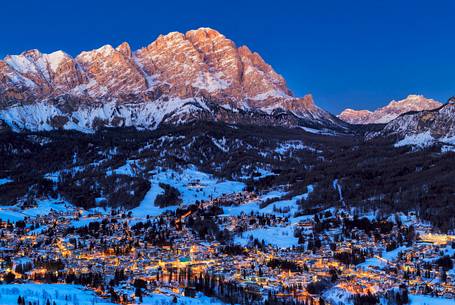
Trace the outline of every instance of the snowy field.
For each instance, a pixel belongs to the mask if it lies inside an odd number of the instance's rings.
[[[274,202],[261,209],[260,207],[260,203],[271,198],[283,196],[285,193],[281,191],[273,191],[263,195],[259,200],[239,206],[222,207],[226,215],[239,215],[242,213],[248,214],[252,212],[263,214],[273,214],[277,216],[285,217],[289,218],[290,224],[287,226],[260,228],[244,232],[241,236],[235,237],[235,242],[241,245],[245,245],[251,240],[256,238],[260,241],[264,241],[268,245],[272,245],[281,248],[286,248],[298,245],[298,238],[294,237],[295,225],[301,221],[314,216],[310,215],[306,216],[293,217],[298,210],[297,202],[302,199],[307,199],[309,195],[313,190],[313,185],[308,185],[306,193],[296,196],[295,196],[288,200],[282,200]]]
[[[19,296],[24,296],[27,305],[29,301],[34,302],[39,302],[39,304],[45,304],[48,299],[52,302],[55,301],[56,305],[112,305],[112,303],[97,296],[92,291],[88,290],[83,287],[78,285],[56,284],[8,284],[4,285],[0,285],[0,304],[4,305],[17,304],[17,300]]]
[[[307,199],[309,195],[313,190],[313,185],[308,185],[306,193],[296,196],[288,200],[282,200],[274,202],[265,207],[261,209],[260,204],[268,199],[280,197],[286,194],[285,192],[279,190],[275,190],[267,193],[260,196],[259,200],[251,202],[237,206],[223,206],[224,214],[237,216],[243,214],[250,214],[251,212],[269,214],[275,214],[276,216],[287,217],[292,217],[298,210],[297,201],[303,199]],[[282,213],[274,211],[279,209],[286,210],[286,212]]]
[[[276,175],[276,174],[269,170],[261,167],[257,167],[257,165],[254,170],[255,173],[259,175],[253,177],[253,181],[254,179],[256,181],[265,177],[272,176]],[[251,176],[245,175],[244,175],[237,178],[242,179],[246,180],[251,178]]]
[[[359,268],[366,269],[370,267],[376,267],[381,268],[387,266],[388,263],[393,261],[397,259],[399,252],[404,252],[409,248],[402,246],[395,249],[394,250],[387,252],[385,250],[382,254],[382,259],[374,257],[372,258],[366,259],[364,263],[362,263],[357,266]]]
[[[436,298],[425,295],[413,295],[409,294],[409,301],[410,299],[409,305],[455,305],[455,299],[440,298]],[[337,287],[327,290],[324,294],[325,301],[329,301],[335,304],[352,305],[353,303],[351,297],[352,297],[350,293],[344,290]],[[388,303],[384,299],[380,299],[380,303],[385,305]]]
[[[166,170],[154,171],[151,180],[151,188],[145,196],[145,197],[138,207],[132,210],[134,217],[144,217],[147,215],[156,216],[168,210],[174,210],[178,207],[159,208],[154,205],[155,197],[164,192],[159,185],[161,183],[168,184],[176,188],[181,194],[183,205],[188,205],[193,203],[219,197],[224,194],[227,194],[240,192],[245,188],[245,184],[241,182],[217,179],[211,175],[199,171],[194,168],[187,168],[179,172],[172,170]]]
[[[0,178],[0,185],[1,185],[12,182],[14,181],[8,178]]]
[[[36,201],[38,207],[22,210],[16,206],[0,206],[0,218],[4,221],[9,221],[14,222],[25,219],[23,217],[35,217],[41,215],[45,215],[49,214],[52,210],[56,211],[65,212],[69,212],[75,207],[70,204],[59,199],[44,199]]]
[[[22,213],[16,210],[15,207],[5,206],[4,207],[0,207],[0,219],[3,221],[7,221],[14,222],[19,221],[24,219],[25,215]]]
[[[140,304],[147,305],[163,305],[167,304],[188,305],[205,305],[209,304],[220,305],[225,304],[217,299],[212,298],[199,294],[194,298],[187,297],[181,296],[177,296],[177,303],[173,303],[173,296],[169,295],[159,294],[155,294],[152,296],[147,296],[143,298],[143,302]]]
[[[240,236],[235,237],[235,243],[245,246],[252,239],[257,238],[261,243],[262,239],[267,245],[272,245],[281,248],[287,248],[298,245],[298,238],[294,237],[294,226],[292,225],[282,227],[275,227],[261,228],[245,232]]]
[[[25,297],[26,305],[29,302],[39,302],[40,305],[44,305],[49,299],[51,304],[55,301],[55,305],[115,305],[109,301],[98,296],[94,292],[79,285],[59,284],[38,284],[29,283],[25,284],[10,284],[0,285],[0,305],[15,305],[19,296]],[[224,303],[216,299],[210,298],[200,293],[193,298],[176,295],[177,303],[173,302],[174,296],[170,294],[155,294],[148,296],[144,296],[141,304],[146,305],[163,305],[170,304],[193,305],[202,305],[207,304],[222,305]],[[131,304],[140,304],[137,302]]]
[[[148,215],[153,216],[158,216],[164,212],[176,210],[178,206],[173,206],[164,208],[160,208],[154,205],[156,197],[164,192],[158,184],[163,183],[168,184],[178,189],[181,194],[183,205],[188,205],[200,201],[212,199],[227,194],[240,192],[245,188],[245,184],[241,182],[225,180],[221,180],[209,174],[201,172],[194,168],[187,168],[179,172],[173,170],[163,169],[157,170],[152,172],[153,176],[150,180],[151,184],[151,188],[146,194],[140,205],[132,210],[133,217],[144,218]],[[58,211],[71,211],[74,206],[60,199],[45,199],[37,201],[37,207],[25,210],[21,210],[18,206],[0,206],[0,220],[15,222],[21,220],[28,216],[33,217],[40,215],[45,215],[49,213],[53,210]],[[135,167],[139,166],[133,161],[129,160],[126,164],[118,168],[108,172],[107,174],[115,173],[119,174],[134,175]],[[75,227],[80,227],[98,219],[90,218],[72,222]],[[105,215],[109,210],[102,209],[98,212]],[[87,214],[94,211],[87,211]]]
[[[229,215],[238,216],[242,214],[242,213],[246,214],[250,214],[252,212],[259,212],[261,211],[260,204],[262,201],[273,198],[280,197],[286,194],[285,192],[279,190],[275,190],[262,195],[261,195],[259,199],[241,205],[235,206],[236,205],[230,206],[223,206],[224,214],[225,215]]]
[[[455,299],[438,298],[434,298],[429,296],[423,295],[409,295],[410,303],[408,304],[413,305],[454,305],[455,303]]]

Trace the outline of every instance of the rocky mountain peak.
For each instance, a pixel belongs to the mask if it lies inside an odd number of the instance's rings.
[[[343,120],[352,124],[382,124],[387,123],[398,117],[400,115],[412,111],[418,111],[435,109],[442,105],[440,102],[427,98],[422,95],[412,94],[401,100],[392,100],[389,104],[374,111],[364,110],[345,109],[338,117]]]
[[[127,42],[123,42],[123,43],[119,45],[116,49],[118,52],[122,53],[125,57],[130,58],[132,57],[132,51],[130,46]]]
[[[20,54],[25,57],[35,61],[39,59],[42,55],[40,51],[36,49],[32,49],[30,50],[24,51],[24,52]]]
[[[143,76],[131,59],[125,56],[124,52],[128,51],[127,47],[124,45],[117,50],[110,45],[106,45],[100,48],[91,51],[83,52],[77,56],[76,60],[81,66],[87,75],[89,80],[87,87],[90,96],[97,97],[105,96],[114,97],[131,94],[136,94],[147,89],[147,85]]]
[[[203,39],[207,39],[214,40],[219,38],[222,39],[226,39],[224,35],[223,35],[219,32],[218,31],[211,28],[206,27],[202,27],[194,30],[190,30],[185,33],[185,37],[189,39],[191,37],[195,38],[195,36],[197,41],[198,39],[196,38]]]
[[[74,58],[60,50],[49,54],[43,54],[37,50],[31,50],[18,55],[7,56],[0,64],[0,119],[6,116],[8,125],[32,126],[38,131],[42,124],[46,129],[61,128],[94,129],[93,125],[102,126],[139,126],[145,128],[155,128],[164,120],[171,122],[183,122],[196,118],[236,121],[230,114],[215,114],[210,107],[219,107],[233,111],[256,111],[270,115],[279,109],[295,116],[286,124],[295,124],[304,120],[321,125],[339,125],[340,121],[316,106],[311,96],[296,98],[288,88],[284,79],[257,53],[252,51],[246,46],[237,47],[235,43],[217,31],[209,28],[199,28],[185,33],[175,32],[160,36],[146,47],[133,51],[126,41],[115,48],[108,44],[94,50],[82,52]],[[21,109],[20,104],[29,104],[35,107],[45,107],[47,110]],[[28,123],[32,116],[34,122]]]

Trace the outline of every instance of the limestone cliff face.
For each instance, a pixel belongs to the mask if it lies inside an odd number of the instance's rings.
[[[300,98],[294,97],[283,78],[256,53],[245,46],[237,47],[235,43],[213,29],[202,28],[184,33],[173,32],[159,37],[146,47],[133,52],[126,42],[115,48],[107,45],[95,50],[83,52],[74,58],[61,51],[43,55],[39,50],[31,50],[18,55],[7,56],[0,63],[0,117],[15,130],[22,129],[44,130],[58,128],[92,129],[96,126],[134,126],[144,128],[155,128],[164,120],[181,123],[196,118],[219,120],[219,116],[213,108],[222,107],[232,114],[239,111],[258,111],[270,115],[279,109],[297,117],[296,121],[304,121],[327,127],[346,128],[347,125],[315,105],[310,95]],[[169,119],[170,115],[179,119]],[[221,117],[226,120],[227,113]]]
[[[123,44],[118,51],[109,45],[104,46],[96,50],[82,53],[76,57],[76,60],[86,74],[88,79],[90,80],[86,87],[89,95],[95,97],[103,97],[101,96],[116,97],[131,94],[137,94],[147,89],[147,84],[142,74],[132,60],[131,54],[128,47]]]

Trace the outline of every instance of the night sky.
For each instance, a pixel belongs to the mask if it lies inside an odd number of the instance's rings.
[[[400,99],[410,94],[421,94],[444,102],[451,96],[455,95],[455,1],[447,0],[431,1],[409,0],[279,1],[183,1],[34,1],[2,1],[0,24],[0,57],[10,54],[17,54],[28,49],[36,48],[46,53],[61,49],[74,56],[81,51],[97,48],[105,44],[117,45],[126,40],[135,49],[148,45],[159,35],[174,31],[182,32],[200,27],[210,27],[216,29],[240,45],[245,44],[258,53],[286,79],[290,88],[298,97],[311,92],[318,105],[336,114],[346,107],[372,109],[379,107],[394,99]]]

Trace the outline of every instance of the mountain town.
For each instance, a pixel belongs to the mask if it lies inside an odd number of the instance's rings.
[[[264,206],[271,193],[259,194],[243,191],[200,202],[155,216],[138,217],[137,211],[114,210],[84,210],[60,201],[42,202],[23,211],[1,209],[1,214],[11,217],[1,222],[1,278],[6,284],[30,282],[48,284],[83,285],[93,290],[105,302],[128,304],[153,298],[154,293],[164,294],[178,300],[182,297],[194,297],[200,293],[230,303],[275,304],[343,304],[348,301],[357,304],[375,304],[380,300],[385,300],[391,304],[405,304],[415,296],[426,295],[429,299],[438,297],[455,300],[455,270],[453,264],[455,249],[455,235],[433,233],[431,225],[421,221],[413,214],[397,214],[387,217],[342,209],[326,209],[313,214],[298,216],[292,215],[293,200],[275,202]],[[190,181],[186,188],[203,187],[198,181]],[[10,219],[15,215],[31,215],[15,222]],[[49,302],[59,301],[58,297],[50,295]],[[30,297],[25,293],[22,297],[25,303]],[[44,215],[36,213],[47,211]]]

